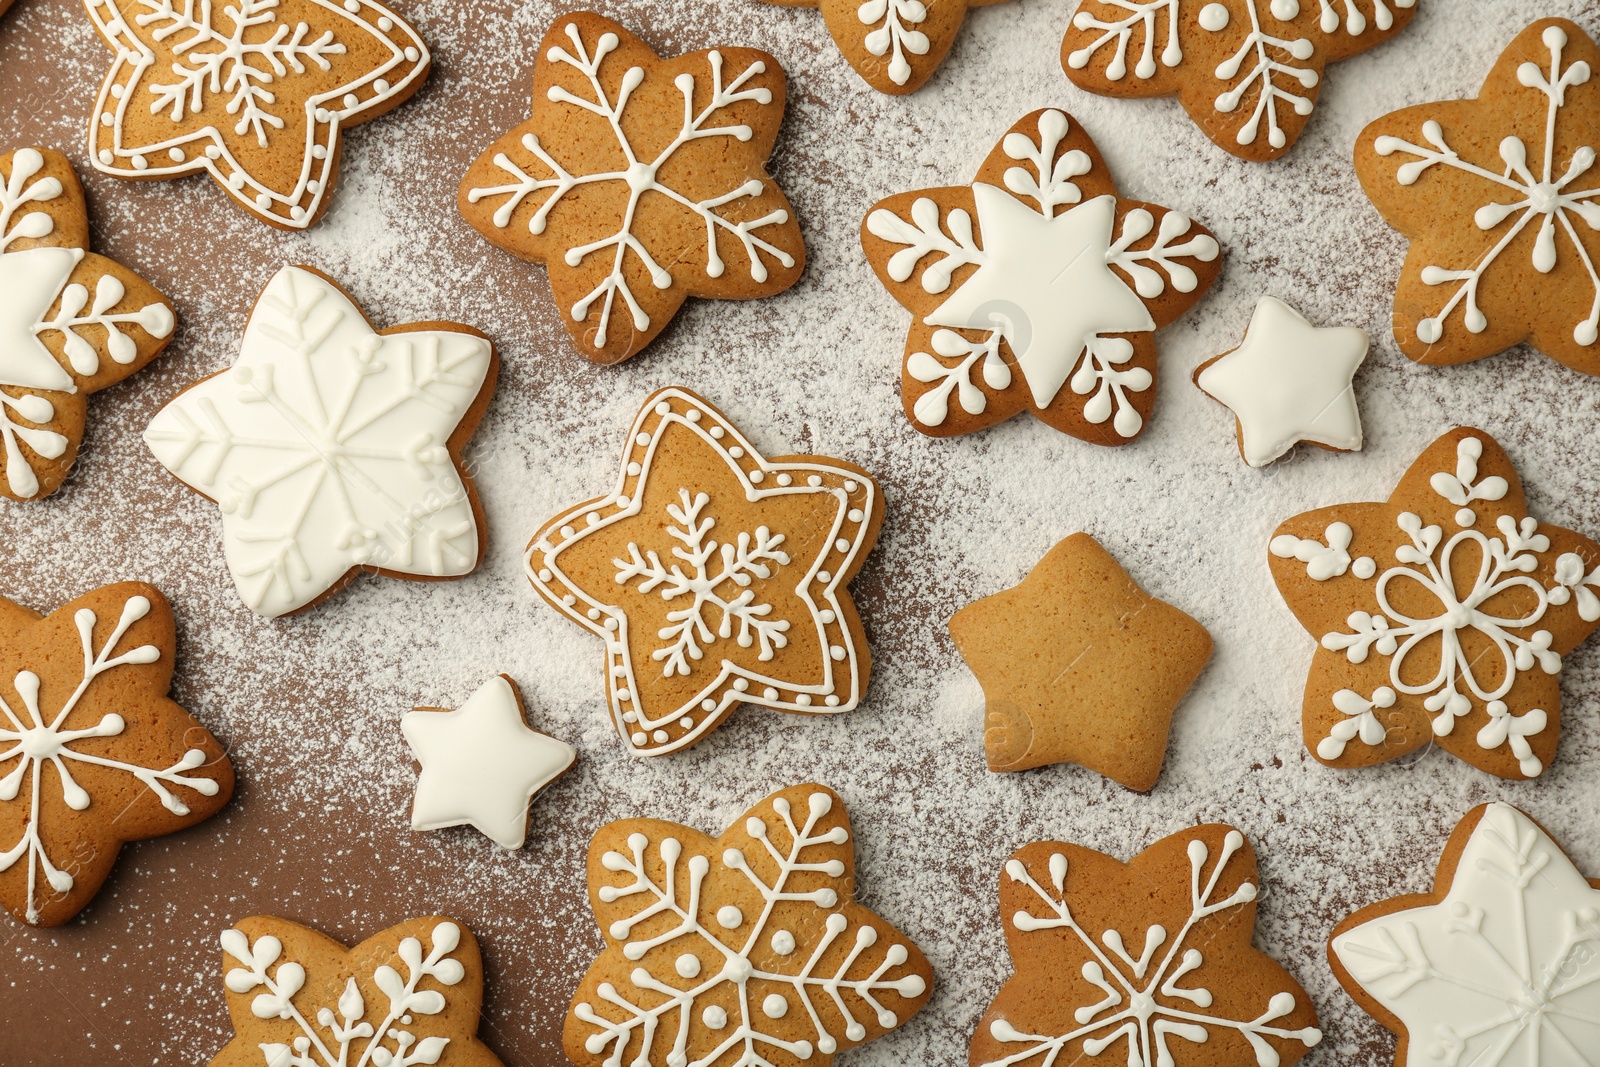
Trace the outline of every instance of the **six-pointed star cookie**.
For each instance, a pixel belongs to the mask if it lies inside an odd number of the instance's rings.
[[[529,808],[534,797],[572,766],[577,753],[570,745],[529,727],[519,689],[507,675],[496,675],[476,691],[458,710],[418,708],[403,717],[400,729],[421,767],[412,812],[412,829],[421,831],[470,824],[506,849],[520,849],[526,838]]]
[[[1514,807],[1498,802],[1471,810],[1452,835],[1439,862],[1433,893],[1394,898],[1368,906],[1340,923],[1330,938],[1328,952],[1335,976],[1358,1003],[1399,1038],[1395,1065],[1436,1063],[1528,1065],[1532,1067],[1587,1067],[1600,1049],[1600,879],[1587,880],[1542,826]]]
[[[1340,505],[1303,514],[1282,524],[1269,545],[1272,574],[1290,609],[1319,643],[1307,682],[1303,710],[1304,741],[1320,761],[1335,767],[1364,767],[1397,758],[1433,742],[1484,771],[1512,779],[1538,776],[1556,754],[1560,728],[1562,659],[1600,625],[1600,545],[1579,534],[1532,519],[1515,467],[1493,438],[1476,429],[1458,428],[1440,438],[1416,460],[1387,502]]]
[[[1057,429],[1097,444],[1122,444],[1142,433],[1153,404],[1156,363],[1155,330],[1181,315],[1205,293],[1220,271],[1220,247],[1207,230],[1177,212],[1120,198],[1093,141],[1061,111],[1041,109],[1017,122],[985,160],[973,185],[900,194],[883,201],[868,214],[862,229],[863,248],[881,281],[914,318],[903,363],[902,400],[913,425],[926,435],[949,436],[986,428],[1026,410]]]
[[[1260,301],[1242,345],[1199,366],[1193,381],[1205,393],[1234,411],[1240,453],[1251,467],[1265,467],[1303,441],[1336,451],[1360,451],[1363,432],[1352,379],[1368,353],[1369,342],[1365,332],[1353,327],[1316,328],[1290,306],[1269,295]]]
[[[173,474],[221,506],[227,564],[246,605],[263,615],[277,616],[303,610],[338,590],[362,570],[414,580],[456,579],[476,569],[486,537],[482,509],[461,455],[491,397],[499,368],[491,341],[468,327],[446,322],[419,323],[376,332],[347,294],[328,278],[307,268],[290,266],[272,277],[251,315],[235,365],[189,387],[157,414],[143,436],[154,454]]]
[[[806,253],[789,202],[766,169],[784,113],[787,78],[775,57],[750,48],[713,49],[664,60],[623,26],[598,14],[580,13],[557,19],[541,43],[535,68],[532,117],[493,143],[465,173],[457,201],[464,218],[493,244],[525,260],[546,263],[555,300],[573,342],[585,357],[602,364],[616,363],[638,353],[668,324],[688,297],[748,299],[774,295],[792,286],[802,273]]]
[[[163,179],[207,172],[247,211],[272,225],[292,229],[307,228],[321,216],[337,178],[342,130],[381,115],[409,99],[422,86],[430,67],[429,51],[415,30],[392,10],[373,0],[83,0],[91,19],[115,55],[90,119],[89,154],[96,168],[115,177],[137,180]]]
[[[983,687],[987,703],[985,745],[991,771],[1018,771],[1059,762],[1078,763],[1141,793],[1154,787],[1164,761],[1173,712],[1210,657],[1213,640],[1200,624],[1180,610],[1149,596],[1093,538],[1080,532],[1057,544],[1018,586],[967,605],[949,621],[959,651]]]
[[[948,53],[970,9],[995,4],[1004,0],[765,0],[776,5],[819,8],[834,41],[854,69],[874,89],[893,96],[913,93],[928,81]]]
[[[668,387],[647,399],[628,434],[619,478],[610,494],[563,511],[535,534],[527,552],[527,574],[541,597],[605,641],[606,689],[615,724],[634,754],[659,756],[697,743],[744,702],[800,713],[835,714],[855,709],[866,687],[872,659],[847,587],[876,541],[885,508],[879,487],[863,470],[845,461],[813,456],[763,457],[719,411],[688,390]]]
[[[1551,18],[1532,24],[1510,43],[1474,99],[1419,105],[1389,114],[1366,127],[1356,143],[1356,169],[1365,190],[1388,223],[1411,241],[1395,296],[1395,334],[1402,351],[1415,362],[1452,366],[1490,356],[1525,341],[1576,371],[1600,375],[1600,172],[1595,166],[1600,140],[1600,82],[1594,76],[1600,49],[1574,22]]]
[[[74,462],[85,431],[88,395],[124,379],[151,361],[165,346],[175,327],[174,311],[163,295],[120,264],[89,252],[89,229],[83,190],[67,159],[55,151],[25,148],[0,157],[0,446],[0,495],[20,500],[40,499],[58,490]]]
[[[106,879],[124,842],[172,833],[211,817],[229,800],[235,780],[222,745],[166,695],[173,675],[174,617],[166,599],[152,586],[132,582],[106,586],[84,595],[45,618],[0,596],[0,904],[26,922],[50,926],[65,923],[86,906]]]
[[[1290,149],[1303,132],[1320,94],[1325,66],[1377,47],[1405,28],[1414,13],[1414,0],[1082,0],[1064,37],[1060,59],[1069,78],[1082,89],[1113,97],[1176,96],[1198,127],[1220,147],[1243,160],[1262,161],[1278,158]]]

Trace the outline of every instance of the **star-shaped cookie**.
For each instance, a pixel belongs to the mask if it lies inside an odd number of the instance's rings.
[[[661,755],[693,745],[744,702],[807,714],[831,715],[854,710],[866,688],[872,660],[847,586],[876,542],[883,517],[883,494],[865,471],[845,461],[815,456],[763,457],[717,409],[685,388],[668,388],[649,396],[628,433],[619,476],[610,494],[565,510],[535,533],[526,556],[527,575],[542,598],[604,641],[606,690],[614,722],[634,755]]]
[[[818,8],[837,46],[857,73],[874,89],[892,96],[913,93],[929,80],[948,53],[970,9],[995,4],[1004,0],[765,0],[781,6]]]
[[[539,45],[531,117],[492,144],[465,173],[457,200],[462,214],[489,242],[527,261],[545,263],[557,306],[575,346],[589,360],[610,365],[638,353],[666,327],[687,298],[748,299],[774,295],[794,285],[803,271],[805,250],[791,206],[767,168],[785,111],[786,75],[774,56],[754,49],[726,47],[665,59],[620,24],[591,12],[557,18]]]
[[[1359,451],[1362,445],[1362,428],[1352,379],[1368,353],[1369,343],[1365,332],[1354,327],[1316,328],[1286,303],[1268,295],[1259,302],[1242,345],[1199,366],[1193,381],[1204,392],[1234,412],[1240,454],[1251,467],[1263,467],[1289,452],[1300,441],[1336,451]]]
[[[526,838],[529,808],[536,795],[571,768],[577,753],[570,745],[529,727],[519,689],[507,675],[496,675],[476,691],[458,710],[419,708],[404,716],[400,725],[408,746],[421,766],[412,812],[412,829],[421,831],[470,824],[505,849],[520,849]]]
[[[324,212],[338,175],[342,130],[376,117],[405,102],[421,87],[430,69],[430,53],[415,29],[391,9],[373,0],[84,0],[89,16],[116,57],[101,86],[89,126],[89,155],[97,170],[124,179],[152,181],[208,172],[237,203],[262,221],[287,229],[309,228]]]
[[[461,455],[493,393],[499,366],[493,343],[470,327],[439,321],[375,330],[349,295],[330,279],[308,268],[289,266],[270,279],[246,326],[236,364],[189,387],[159,411],[143,435],[147,444],[164,467],[221,507],[226,561],[244,602],[269,618],[304,610],[337,591],[362,571],[415,580],[457,579],[476,569],[486,535],[482,509]]]
[[[1532,519],[1516,469],[1498,443],[1480,430],[1458,427],[1424,450],[1386,502],[1340,505],[1302,514],[1282,524],[1269,544],[1272,574],[1288,606],[1319,644],[1308,676],[1303,709],[1304,741],[1320,761],[1339,768],[1365,767],[1397,758],[1433,743],[1488,773],[1513,779],[1537,777],[1555,756],[1560,730],[1562,660],[1600,624],[1600,546],[1585,536]]]
[[[1589,1065],[1600,1048],[1600,879],[1587,880],[1542,826],[1510,804],[1496,803],[1474,808],[1458,825],[1441,856],[1432,893],[1401,896],[1369,905],[1341,922],[1330,937],[1328,953],[1334,974],[1360,1006],[1399,1037],[1394,1063],[1523,1064],[1545,1067]]]
[[[173,672],[174,618],[167,600],[152,586],[130,581],[89,592],[45,617],[0,596],[0,904],[22,921],[47,926],[64,924],[88,904],[109,874],[123,843],[176,832],[213,816],[231,797],[235,777],[222,745],[167,695]]]
[[[1011,128],[984,162],[973,185],[903,193],[880,202],[866,217],[861,235],[865,253],[886,289],[914,316],[903,363],[901,400],[915,428],[930,436],[951,436],[984,429],[1025,410],[1057,429],[1098,445],[1123,444],[1142,433],[1153,405],[1156,364],[1155,331],[1193,306],[1215,280],[1222,264],[1220,247],[1207,230],[1176,211],[1120,198],[1094,143],[1065,113],[1050,109],[1033,112]]]
[[[1417,362],[1452,366],[1492,355],[1526,341],[1575,371],[1600,375],[1600,173],[1595,167],[1600,123],[1600,48],[1576,23],[1550,18],[1527,27],[1505,50],[1475,99],[1418,105],[1392,113],[1368,125],[1356,143],[1356,169],[1364,189],[1387,221],[1411,241],[1395,296],[1395,336],[1403,353]]]
[[[41,499],[55,492],[68,476],[85,432],[88,395],[122,380],[156,358],[175,329],[175,317],[168,299],[132,271],[107,258],[89,252],[89,227],[83,190],[66,157],[49,149],[24,148],[0,157],[0,447],[0,495],[19,500]]]
[[[1077,533],[1056,545],[1020,585],[972,603],[951,618],[950,630],[958,649],[984,689],[986,700],[985,748],[991,771],[1018,771],[1065,761],[1082,765],[1141,793],[1153,788],[1163,766],[1173,712],[1210,657],[1213,642],[1206,630],[1186,613],[1146,594],[1108,552],[1087,534]]]
[[[1415,13],[1415,0],[1081,0],[1062,42],[1061,60],[1068,77],[1084,90],[1114,97],[1176,96],[1195,124],[1218,146],[1243,160],[1274,160],[1288,151],[1302,134],[1320,94],[1326,66],[1373,49],[1404,29]]]

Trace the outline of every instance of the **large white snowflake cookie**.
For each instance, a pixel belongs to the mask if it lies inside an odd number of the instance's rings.
[[[1025,410],[1061,431],[1102,446],[1124,444],[1143,432],[1155,401],[1156,330],[1177,318],[1202,297],[1221,271],[1221,249],[1209,230],[1176,211],[1119,197],[1105,163],[1087,133],[1059,109],[1029,113],[1004,135],[969,185],[902,193],[882,201],[865,217],[862,247],[883,285],[914,316],[903,360],[901,399],[915,428],[931,436],[950,436],[987,428]]]
[[[1434,744],[1481,769],[1509,779],[1533,778],[1552,762],[1560,735],[1562,659],[1600,625],[1600,545],[1586,537],[1533,519],[1516,469],[1500,446],[1481,430],[1462,428],[1447,433],[1421,454],[1386,502],[1325,507],[1283,522],[1269,543],[1273,576],[1290,609],[1319,643],[1304,692],[1303,723],[1306,744],[1320,761],[1335,767],[1362,767],[1385,762]]]
[[[436,321],[376,330],[340,286],[312,269],[290,266],[270,279],[248,321],[237,362],[181,393],[157,414],[143,435],[152,452],[173,474],[220,506],[226,563],[247,606],[269,618],[303,610],[336,591],[363,570],[417,581],[459,578],[476,569],[486,535],[482,509],[461,455],[493,393],[499,365],[493,343],[469,327]]]

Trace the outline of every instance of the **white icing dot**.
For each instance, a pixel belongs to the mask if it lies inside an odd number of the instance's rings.
[[[759,483],[764,480],[764,472],[759,469],[750,471],[749,476],[752,483]]]
[[[649,434],[642,432],[637,435],[636,434],[635,443],[641,447],[650,445],[651,438]]]
[[[725,1009],[716,1005],[712,1005],[705,1008],[702,1014],[702,1020],[705,1026],[712,1030],[721,1030],[726,1026],[728,1018]]]
[[[271,208],[272,202],[270,194],[263,192],[257,194],[253,201],[258,209],[266,210]]]
[[[725,430],[720,426],[713,426],[710,431],[711,438],[719,440],[725,436]]]
[[[344,0],[343,6],[346,11],[353,14],[360,11],[360,5],[359,0]]]
[[[732,458],[737,459],[744,457],[744,451],[741,446],[735,445],[728,448],[728,453]]]
[[[654,407],[655,413],[660,416],[665,416],[671,413],[671,406],[665,401],[660,401]]]
[[[832,624],[836,618],[836,614],[830,609],[825,609],[819,613],[819,619],[825,624]]]
[[[716,707],[716,701],[709,697],[701,700],[700,707],[706,711],[713,711]]]
[[[324,123],[331,121],[332,113],[326,108],[320,107],[315,110],[314,116],[317,122]],[[326,153],[326,149],[321,144],[313,146],[312,153],[315,158],[323,158]]]
[[[796,696],[795,701],[799,706],[809,706],[813,700],[809,694],[801,693]]]
[[[1356,577],[1363,580],[1371,579],[1377,571],[1376,563],[1372,558],[1364,556],[1356,559],[1352,564],[1351,570]]]
[[[619,625],[618,621],[614,618],[607,618],[604,624],[605,629],[609,631],[614,631],[618,629]]]
[[[822,483],[821,477],[817,475],[810,475],[807,480],[807,484],[812,487],[819,487]]]
[[[696,408],[692,408],[685,413],[685,417],[691,422],[699,422],[703,416],[703,412]]]
[[[763,689],[762,695],[766,700],[775,700],[778,696],[778,692],[775,688],[767,687]]]
[[[131,157],[131,162],[135,169],[142,170],[148,168],[148,160],[142,155],[137,154]]]
[[[1198,21],[1202,28],[1211,32],[1219,32],[1228,26],[1230,19],[1230,14],[1226,6],[1221,3],[1210,3],[1201,10]]]
[[[744,921],[743,913],[734,905],[725,905],[716,912],[716,922],[724,929],[731,930],[738,928]]]
[[[1275,18],[1286,21],[1296,18],[1300,12],[1300,5],[1299,0],[1271,0],[1270,11]]]
[[[414,63],[420,59],[420,52],[416,47],[412,46],[404,49],[404,55],[407,61]]]
[[[762,1002],[763,1014],[774,1020],[783,1018],[787,1013],[789,1005],[786,999],[778,993],[771,993]]]
[[[601,614],[600,610],[595,607],[591,607],[586,612],[586,616],[591,620],[597,620],[600,618]]]
[[[359,97],[353,93],[347,93],[344,97],[342,102],[344,107],[347,109],[355,108],[360,102]]]
[[[100,149],[96,156],[103,165],[110,165],[113,161],[114,157],[112,151],[108,149]]]
[[[625,688],[617,690],[617,698],[619,701],[626,702],[631,701],[632,697],[631,690]]]
[[[562,538],[570,538],[574,535],[575,531],[573,527],[569,525],[564,525],[559,532]]]
[[[686,731],[692,729],[694,725],[694,720],[686,715],[678,721],[678,726]]]
[[[675,969],[678,975],[686,979],[693,979],[700,973],[701,963],[697,956],[691,953],[684,953],[675,960]]]
[[[314,193],[320,193],[322,189],[321,181],[313,180],[308,181],[306,186],[309,192]]]
[[[743,678],[738,678],[733,683],[733,687],[736,691],[743,692],[747,690],[749,686],[748,680]]]
[[[836,707],[841,703],[839,695],[833,694],[829,694],[825,699],[825,703],[830,707]]]
[[[772,949],[777,955],[786,956],[793,953],[796,947],[796,939],[791,931],[779,930],[772,935],[771,942]]]
[[[208,159],[219,159],[222,153],[220,146],[212,144],[205,147],[205,154]]]
[[[633,745],[638,746],[644,746],[648,741],[648,736],[642,732],[635,732],[630,735],[630,739]]]
[[[651,738],[658,744],[664,744],[670,739],[670,735],[665,730],[659,729],[652,733]]]
[[[246,180],[243,171],[234,171],[228,178],[227,183],[230,188],[235,191],[242,190]]]
[[[787,486],[791,485],[793,480],[791,475],[784,473],[778,475],[776,479],[780,486]]]
[[[817,575],[818,582],[826,583],[832,581],[832,576],[830,572],[826,570],[820,570]],[[830,617],[824,621],[831,621],[831,613],[825,612]]]
[[[860,523],[864,520],[865,516],[863,511],[858,508],[852,508],[847,515],[848,519],[852,522]]]
[[[1459,526],[1464,528],[1473,526],[1477,522],[1477,517],[1473,510],[1469,508],[1462,508],[1456,513],[1455,520]]]
[[[104,126],[109,127],[113,125],[115,121],[115,117],[109,112],[105,112],[100,115],[101,125]]]
[[[626,508],[632,503],[630,497],[624,494],[618,496],[616,502],[619,507]]]
[[[850,546],[850,541],[845,538],[838,538],[835,543],[835,548],[841,552],[845,552],[849,550]]]
[[[858,487],[856,482],[852,480],[847,480],[842,484],[847,493],[854,493]]]
[[[312,147],[311,152],[313,158],[320,160],[325,158],[327,154],[326,147],[320,144]]]
[[[547,567],[538,571],[538,576],[541,581],[548,582],[553,579],[553,574]]]
[[[380,30],[387,32],[393,29],[393,21],[387,16],[381,16],[377,21],[377,25]]]
[[[842,646],[834,645],[829,648],[829,654],[832,659],[836,661],[842,661],[847,655],[846,649]]]
[[[374,80],[373,87],[376,93],[380,95],[388,93],[390,89],[389,83],[382,78]]]
[[[630,462],[627,466],[627,473],[631,476],[638,476],[642,470],[642,466],[637,462]]]
[[[562,598],[562,603],[566,606],[570,607],[575,605],[576,601],[575,595],[571,594],[565,594]]]
[[[124,85],[118,83],[111,86],[110,90],[110,95],[120,100],[125,94],[126,90]]]
[[[639,716],[637,712],[630,711],[624,713],[622,716],[624,722],[631,723],[637,722]]]

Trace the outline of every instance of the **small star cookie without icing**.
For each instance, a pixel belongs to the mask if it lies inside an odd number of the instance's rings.
[[[88,251],[90,235],[83,190],[67,158],[55,151],[25,148],[0,157],[0,447],[0,495],[18,500],[43,499],[61,487],[75,460],[86,429],[88,395],[119,382],[149,363],[163,350],[177,325],[172,307],[160,292],[122,265]]]
[[[986,159],[972,185],[931,189],[895,195],[876,205],[863,222],[862,246],[881,283],[914,317],[903,359],[902,402],[914,428],[931,436],[952,436],[985,429],[1026,410],[1050,426],[1094,444],[1121,445],[1142,434],[1155,399],[1156,329],[1178,318],[1205,294],[1221,270],[1221,250],[1211,233],[1179,212],[1121,198],[1094,143],[1064,112],[1046,108],[1017,121]]]
[[[1264,467],[1289,452],[1300,441],[1335,451],[1360,451],[1364,437],[1352,379],[1368,354],[1369,342],[1365,332],[1354,327],[1316,328],[1286,303],[1269,296],[1261,298],[1241,346],[1201,364],[1193,376],[1197,387],[1235,413],[1239,452],[1250,467]]]
[[[806,251],[790,204],[766,168],[785,112],[786,77],[775,57],[751,48],[712,49],[665,60],[618,22],[582,11],[555,21],[538,48],[531,117],[495,142],[473,163],[462,180],[457,204],[464,218],[494,245],[526,261],[545,263],[556,303],[575,346],[590,361],[611,365],[638,353],[667,326],[687,298],[750,299],[775,295],[795,284],[803,270]]]
[[[506,675],[496,675],[477,690],[458,710],[418,708],[402,717],[401,730],[421,768],[412,811],[412,829],[422,831],[469,824],[508,850],[520,849],[526,840],[530,805],[535,797],[573,765],[577,752],[569,744],[528,727],[525,707],[516,684]]]
[[[395,12],[374,0],[84,0],[90,19],[116,56],[97,97],[89,128],[89,157],[99,171],[123,179],[152,181],[208,172],[238,204],[262,221],[287,229],[309,228],[324,212],[338,175],[342,130],[376,117],[405,102],[421,87],[430,69],[429,51],[415,30]]]
[[[1596,169],[1600,122],[1600,48],[1578,25],[1560,18],[1534,22],[1509,44],[1474,99],[1418,105],[1378,118],[1357,138],[1356,169],[1365,191],[1389,224],[1412,241],[1395,291],[1395,338],[1409,359],[1432,365],[1457,365],[1493,355],[1525,341],[1577,372],[1600,375],[1600,170]]]
[[[619,476],[610,494],[565,510],[536,532],[526,554],[526,572],[538,593],[554,607],[605,641],[606,689],[615,725],[634,755],[662,755],[696,744],[743,702],[817,716],[853,711],[867,686],[872,660],[848,586],[876,542],[885,512],[881,490],[863,470],[845,461],[815,456],[764,458],[716,408],[686,389],[668,388],[649,396],[628,434]]]
[[[1562,659],[1600,626],[1600,546],[1585,536],[1532,519],[1516,469],[1499,445],[1483,431],[1459,427],[1434,442],[1408,470],[1387,502],[1338,505],[1299,515],[1281,525],[1269,545],[1272,574],[1287,604],[1319,644],[1308,677],[1303,708],[1304,741],[1319,761],[1338,768],[1359,768],[1393,760],[1433,743],[1481,770],[1509,779],[1536,778],[1556,755],[1560,731]]]

